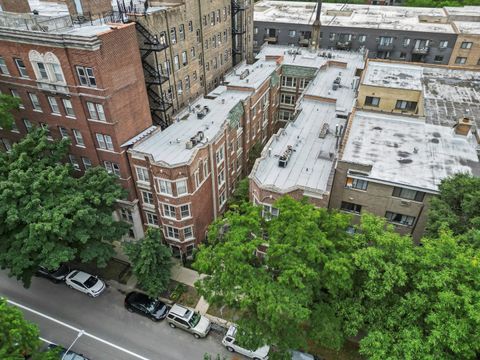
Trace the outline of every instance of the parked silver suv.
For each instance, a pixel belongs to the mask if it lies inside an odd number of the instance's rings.
[[[167,316],[167,321],[172,328],[178,327],[193,334],[195,338],[202,338],[207,336],[211,328],[210,320],[198,313],[193,310],[180,305],[174,304],[170,310]]]

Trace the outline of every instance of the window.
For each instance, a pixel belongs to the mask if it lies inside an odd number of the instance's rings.
[[[98,145],[100,149],[112,150],[113,152],[114,148],[113,143],[111,137],[108,135],[97,133],[96,132],[96,137]]]
[[[203,163],[203,177],[205,178],[209,175],[208,160],[204,160]]]
[[[53,63],[52,64],[48,64],[50,65],[52,70],[55,77],[55,80],[59,82],[64,82],[63,72],[62,71],[60,65]]]
[[[255,35],[258,34],[258,27],[254,27],[254,33]]]
[[[40,103],[37,95],[33,93],[29,93],[29,96],[34,110],[38,111],[42,111]]]
[[[407,55],[407,53],[405,52],[400,52],[400,54],[399,58],[403,60],[405,60]]]
[[[185,37],[184,24],[180,24],[179,27],[179,39],[181,40],[185,40]]]
[[[177,83],[177,90],[178,94],[182,94],[183,92],[183,85],[182,80],[179,80]]]
[[[52,97],[48,97],[48,99],[52,113],[55,114],[60,114],[60,109],[57,102],[56,98]]]
[[[84,142],[83,137],[80,131],[76,129],[72,129],[72,131],[74,135],[76,143],[79,146],[85,146]]]
[[[218,183],[219,188],[221,186],[225,183],[225,176],[224,169],[222,169],[219,173],[217,177]]]
[[[27,77],[29,77],[27,72],[26,67],[23,61],[23,60],[17,58],[15,59],[14,59],[19,73],[21,77],[29,78]]]
[[[174,206],[166,204],[163,204],[163,208],[164,216],[167,217],[172,218],[176,218],[176,209]]]
[[[48,125],[49,124],[44,123],[40,123],[41,127],[46,131],[47,137],[47,138],[51,140],[52,138],[50,129]]]
[[[10,152],[12,148],[11,143],[9,139],[3,138],[4,139],[0,139],[0,142],[3,143],[4,149],[5,147],[6,152]]]
[[[6,75],[10,75],[8,68],[5,61],[3,57],[0,57],[0,74]]]
[[[182,54],[182,63],[185,67],[187,65],[188,61],[187,55],[187,51],[183,51]]]
[[[210,15],[210,23],[212,26],[215,25],[215,13],[213,10]]]
[[[94,75],[93,68],[89,67],[77,66],[76,68],[79,81],[82,86],[95,87],[97,86],[96,79]]]
[[[366,41],[366,35],[359,35],[358,38],[359,43],[365,43]]]
[[[179,57],[180,56],[176,55],[174,57],[174,69],[177,70],[179,69]]]
[[[201,42],[200,33],[200,29],[197,29],[196,32],[196,39],[197,43],[200,43]]]
[[[347,178],[346,187],[361,190],[367,190],[368,185],[368,181],[360,179],[354,178],[348,178],[350,177]]]
[[[166,226],[165,225],[166,235],[167,238],[176,239],[178,240],[179,238],[179,230],[176,228],[170,226]]]
[[[460,48],[463,49],[471,49],[471,48],[473,44],[472,42],[464,42],[466,41],[462,42]]]
[[[193,47],[190,49],[191,57],[191,58],[195,58],[195,47]]]
[[[280,102],[283,104],[290,105],[294,105],[295,103],[295,96],[293,95],[285,94],[281,94]]]
[[[191,216],[190,207],[190,205],[188,204],[184,205],[182,205],[180,206],[180,210],[181,218],[187,218]]]
[[[66,99],[62,99],[62,100],[64,107],[66,115],[71,117],[75,117],[75,115],[71,101],[72,100]]]
[[[85,169],[88,169],[92,167],[92,164],[90,159],[85,157],[82,157],[82,161]]]
[[[59,126],[58,128],[61,135],[61,137],[65,139],[65,138],[69,139],[70,138],[68,132],[66,128]]]
[[[262,218],[263,216],[266,220],[270,220],[273,217],[278,217],[279,213],[279,210],[271,205],[267,204],[263,204],[262,211]]]
[[[71,155],[70,153],[69,158],[69,159],[75,171],[81,171],[80,165],[78,161],[78,160],[75,155]]]
[[[190,89],[190,79],[188,75],[187,75],[184,80],[185,84],[185,89],[188,90]]]
[[[193,230],[191,226],[189,227],[187,227],[183,229],[184,237],[185,240],[192,239],[194,237],[193,234]]]
[[[361,210],[361,205],[356,204],[342,201],[340,208],[344,211],[351,212],[358,214],[360,214]]]
[[[11,125],[11,131],[14,132],[18,133],[19,131],[19,129],[18,128],[15,120],[14,119]]]
[[[455,64],[465,64],[467,59],[466,57],[457,57],[455,60]]]
[[[401,110],[415,111],[417,107],[417,102],[401,100],[397,100],[395,108]]]
[[[149,174],[147,168],[140,167],[136,167],[137,179],[141,182],[149,182]]]
[[[200,172],[197,168],[197,172],[196,170],[194,174],[195,184],[195,188],[198,188],[199,187],[201,182],[200,179]]]
[[[154,201],[153,194],[151,192],[145,191],[141,191],[142,195],[143,202],[146,204],[154,205]]]
[[[226,202],[226,192],[224,191],[222,191],[219,197],[219,202],[221,208]]]
[[[27,132],[30,132],[32,128],[32,123],[27,119],[23,119],[23,122]]]
[[[193,22],[191,21],[189,21],[188,24],[189,31],[192,32],[193,30]]]
[[[288,35],[289,37],[294,38],[296,35],[296,31],[294,30],[289,30]]]
[[[103,105],[90,102],[87,102],[87,106],[89,113],[89,118],[93,120],[106,121]]]
[[[216,159],[217,167],[224,159],[224,151],[223,146],[217,150],[216,153]]]
[[[18,99],[19,99],[20,102],[19,107],[20,109],[24,109],[25,108],[22,102],[21,103],[21,98],[17,90],[13,89],[11,89],[10,92],[12,96]]]
[[[150,212],[145,212],[146,217],[148,225],[158,225],[158,218],[157,214]]]
[[[166,180],[159,179],[158,181],[159,189],[160,193],[170,195],[170,196],[173,195],[171,182]]]
[[[437,54],[434,58],[434,62],[443,62],[444,58],[444,56],[438,55]]]
[[[418,191],[405,188],[397,187],[395,187],[393,191],[392,196],[401,198],[409,200],[413,200],[415,201],[422,202],[424,198],[425,193],[423,192]]]
[[[410,45],[411,39],[409,38],[405,38],[403,41],[403,45],[404,47],[408,47]]]
[[[336,34],[334,33],[330,33],[329,35],[329,39],[330,41],[334,41],[335,39]]]
[[[177,196],[180,196],[188,193],[187,185],[187,181],[185,180],[179,180],[181,181],[177,181],[176,184]]]
[[[379,44],[382,46],[388,46],[392,44],[393,42],[393,37],[381,36],[380,35]],[[409,41],[407,42],[410,43],[410,39],[404,39]],[[405,41],[404,42],[405,45]]]
[[[448,41],[447,41],[443,40],[445,41],[440,41],[439,44],[439,48],[447,48],[448,46]]]
[[[120,208],[120,218],[125,221],[133,223],[133,216],[131,210],[123,208]]]
[[[48,80],[48,73],[44,63],[38,62],[36,64],[38,71],[39,79],[44,80]]]
[[[197,80],[197,73],[195,70],[192,75],[192,80],[195,81]]]
[[[118,177],[120,177],[120,169],[118,164],[108,161],[104,161],[104,166],[107,172],[114,175]]]
[[[378,107],[379,106],[380,98],[376,97],[366,96],[365,101],[365,105],[370,106]]]
[[[282,76],[282,86],[287,87],[296,87],[297,83],[297,79],[293,77],[286,76]]]
[[[396,213],[391,212],[387,211],[385,215],[388,221],[402,225],[411,226],[413,225],[415,221],[415,217]]]
[[[174,44],[176,43],[176,31],[175,27],[173,27],[170,29],[170,33],[171,43]]]

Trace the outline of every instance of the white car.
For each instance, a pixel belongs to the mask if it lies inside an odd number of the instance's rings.
[[[98,278],[98,277],[79,270],[74,270],[69,273],[65,279],[66,285],[74,289],[84,293],[92,297],[97,297],[105,290],[106,286],[105,282]]]
[[[259,348],[255,350],[248,350],[237,344],[235,340],[235,336],[237,332],[237,328],[231,325],[227,332],[222,341],[222,344],[226,347],[228,351],[232,352],[236,352],[240,354],[244,355],[254,360],[267,360],[270,347],[266,345]]]

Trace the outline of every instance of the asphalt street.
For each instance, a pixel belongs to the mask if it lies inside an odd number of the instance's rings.
[[[213,359],[219,354],[227,359],[232,359],[231,354],[220,344],[221,334],[213,331],[204,339],[196,339],[190,334],[181,330],[170,328],[165,320],[157,323],[138,315],[126,311],[123,305],[124,295],[118,290],[110,287],[96,299],[69,288],[64,284],[55,284],[43,278],[33,278],[30,289],[25,289],[20,282],[8,277],[5,272],[0,272],[0,295],[16,303],[23,311],[27,319],[39,325],[42,339],[68,347],[76,339],[80,329],[86,333],[78,338],[72,349],[94,360],[202,360],[205,353],[211,354]]]

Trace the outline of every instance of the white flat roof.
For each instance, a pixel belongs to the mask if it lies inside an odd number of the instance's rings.
[[[199,98],[191,106],[192,112],[187,108],[177,115],[178,120],[162,131],[158,130],[148,135],[133,146],[132,151],[144,154],[150,154],[155,162],[173,167],[188,163],[193,159],[198,149],[205,147],[207,143],[213,141],[218,135],[222,126],[226,123],[228,115],[234,106],[249,96],[249,92],[226,90],[226,86],[220,86],[208,95],[217,95],[218,97],[214,99]],[[203,131],[204,137],[202,143],[198,144],[191,149],[187,149],[186,144],[190,139],[196,135],[199,131]],[[202,108],[207,105],[210,111],[201,119],[198,118],[195,111]]]
[[[450,24],[446,24],[421,21],[419,16],[426,16],[446,20],[446,12],[440,8],[427,8],[347,4],[322,3],[321,24],[329,26],[352,27],[426,32],[445,33],[455,33],[454,29]],[[287,23],[312,25],[315,18],[316,3],[309,2],[275,1],[266,0],[255,3],[254,20],[262,22]],[[338,13],[341,9],[342,13]]]
[[[311,100],[303,100],[301,106],[302,110],[297,119],[273,137],[265,147],[261,157],[258,161],[250,176],[263,188],[271,189],[276,192],[285,193],[301,188],[310,191],[321,193],[328,191],[328,182],[335,159],[337,139],[334,134],[336,124],[345,126],[346,120],[336,118],[335,104]],[[279,167],[279,156],[283,154],[289,145],[293,147],[294,151],[286,167]],[[319,133],[325,123],[329,125],[330,133],[324,138],[319,138]],[[267,154],[271,148],[271,157]]]
[[[49,16],[56,17],[65,15],[69,15],[68,9],[66,3],[61,1],[56,1],[34,0],[28,0],[30,7],[31,11],[37,10],[41,16]]]
[[[232,86],[247,87],[254,89],[258,89],[271,75],[275,71],[278,66],[275,61],[267,61],[263,59],[259,60],[253,64],[247,64],[244,62],[241,63],[224,76],[224,81]],[[243,73],[246,76],[242,76]]]
[[[455,134],[454,130],[449,127],[435,125],[426,123],[418,118],[377,113],[373,112],[358,111],[353,117],[348,139],[343,153],[342,160],[366,165],[373,165],[369,177],[376,180],[414,187],[436,192],[441,180],[456,173],[464,172],[478,174],[480,167],[476,149],[476,138],[471,134],[467,137]]]
[[[459,33],[462,34],[479,35],[480,33],[480,22],[464,21],[453,21],[454,24],[458,30]]]
[[[423,72],[423,68],[420,66],[401,63],[396,62],[396,63],[369,61],[366,71],[364,75],[362,84],[367,85],[402,89],[417,90],[421,91],[422,87],[421,80]]]

